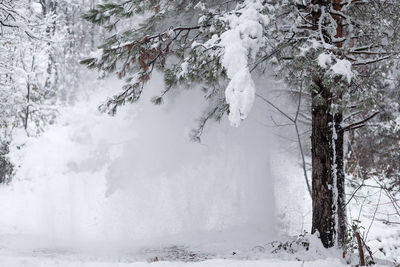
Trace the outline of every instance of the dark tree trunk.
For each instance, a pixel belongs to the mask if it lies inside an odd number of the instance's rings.
[[[13,165],[10,161],[7,155],[9,152],[9,144],[6,142],[1,142],[0,140],[0,184],[4,184],[10,182],[12,177],[13,171]]]
[[[312,224],[312,233],[318,232],[321,240],[325,247],[331,247],[337,244],[343,246],[346,229],[344,176],[343,145],[344,135],[341,129],[342,115],[339,113],[332,114],[331,108],[331,104],[332,95],[329,88],[325,88],[320,85],[318,92],[313,91],[313,98],[318,97],[322,101],[313,101],[312,108],[312,207],[313,211]]]
[[[312,233],[318,231],[322,242],[325,247],[330,247],[334,245],[334,226],[333,203],[333,192],[331,188],[333,184],[332,169],[332,165],[331,148],[332,132],[329,125],[332,121],[332,116],[329,111],[329,104],[326,100],[322,103],[317,103],[317,101],[313,101],[312,108],[312,193],[312,208],[313,212],[312,221]],[[330,95],[328,90],[320,88],[319,92],[324,99],[328,99]],[[313,94],[313,99],[318,96],[315,91]]]
[[[30,111],[30,94],[31,84],[30,86],[30,81],[28,81],[27,86],[27,94],[26,99],[27,97],[27,103],[25,111],[25,115],[23,124],[24,128],[27,133],[29,119]]]
[[[312,233],[318,232],[321,240],[325,247],[331,247],[335,245],[343,246],[345,238],[346,226],[345,197],[344,154],[343,149],[344,133],[341,128],[343,117],[340,111],[333,112],[331,109],[332,101],[337,101],[341,99],[341,95],[334,95],[329,88],[324,87],[321,81],[315,80],[318,89],[312,91],[313,96],[312,111],[312,206],[313,210],[312,223]],[[314,4],[328,8],[331,4],[333,9],[340,11],[340,6],[341,0],[312,0]],[[343,37],[342,17],[336,16],[334,18],[337,23],[337,33],[336,38]],[[320,11],[317,9],[311,14],[314,25],[317,25],[321,15]],[[330,39],[326,37],[325,42],[331,43]],[[336,46],[341,47],[342,43],[337,43]]]
[[[337,182],[337,219],[338,219],[336,227],[337,233],[337,242],[338,246],[343,247],[345,241],[346,231],[346,224],[347,220],[346,215],[346,209],[345,186],[344,158],[344,133],[342,130],[341,124],[343,120],[342,114],[336,114],[334,120],[335,118],[335,124],[337,136],[335,141],[336,157],[336,172]]]

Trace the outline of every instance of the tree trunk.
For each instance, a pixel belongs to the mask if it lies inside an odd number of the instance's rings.
[[[312,233],[318,232],[321,240],[325,247],[331,247],[336,244],[342,246],[344,242],[346,228],[344,174],[344,164],[343,146],[344,134],[341,128],[342,116],[340,113],[332,114],[331,108],[331,104],[332,95],[329,88],[324,88],[320,83],[318,92],[313,91],[313,98],[317,97],[323,99],[320,101],[313,101],[312,108],[312,207],[313,211],[312,224]]]
[[[340,111],[333,112],[331,108],[333,101],[341,100],[341,96],[333,94],[330,89],[323,86],[322,81],[316,80],[314,82],[318,88],[317,90],[312,90],[313,99],[312,108],[312,206],[313,210],[312,225],[312,233],[318,232],[321,240],[325,247],[331,247],[335,245],[343,246],[344,242],[346,229],[345,196],[344,161],[343,147],[344,133],[341,128],[343,117]],[[327,10],[331,4],[333,9],[340,11],[340,6],[341,0],[313,0],[313,4],[324,6]],[[336,38],[341,38],[343,35],[342,19],[336,15],[337,29]],[[312,20],[314,25],[318,25],[321,14],[320,10],[316,9],[312,14]],[[327,38],[322,40],[331,44],[331,39]],[[341,47],[342,43],[337,43],[336,46]]]
[[[334,119],[335,121],[336,132],[337,134],[335,147],[336,151],[336,160],[337,182],[337,215],[338,219],[336,227],[337,227],[337,241],[339,246],[342,247],[344,246],[346,231],[346,224],[347,220],[346,215],[345,187],[344,155],[344,132],[341,126],[343,121],[343,117],[342,113],[340,113],[335,115]],[[343,38],[343,17],[337,15],[333,15],[337,25],[335,38]],[[332,0],[332,8],[337,11],[341,13],[341,4],[342,0]],[[343,42],[339,42],[335,44],[339,48],[343,47]],[[342,95],[338,95],[336,99],[342,99]]]
[[[9,143],[0,141],[0,184],[4,184],[10,182],[11,178],[12,178],[13,168],[14,168],[7,155],[9,152]]]
[[[57,69],[55,66],[55,61],[52,49],[51,48],[51,43],[50,40],[47,44],[49,48],[48,62],[47,71],[48,76],[45,82],[45,88],[48,90],[53,90],[55,86],[58,81],[57,73]],[[40,2],[42,6],[43,12],[43,16],[44,18],[50,14],[54,14],[55,16],[57,9],[57,2],[52,0],[41,0]],[[48,39],[51,40],[55,33],[56,27],[55,20],[52,25],[48,25],[46,28],[46,34]],[[53,70],[54,72],[54,76],[55,78],[53,82],[52,80]],[[52,82],[54,83],[56,84],[52,84]]]
[[[335,162],[336,166],[336,170],[337,202],[337,220],[336,224],[337,238],[337,245],[343,248],[345,242],[347,217],[346,216],[346,208],[345,185],[344,157],[344,133],[341,126],[343,119],[343,114],[337,114],[334,116],[335,124],[335,130],[337,134],[335,142],[336,156],[336,160]]]
[[[312,108],[312,193],[312,208],[313,212],[312,221],[312,234],[318,231],[321,241],[325,247],[330,247],[334,245],[334,225],[333,202],[333,193],[331,189],[333,184],[332,169],[332,136],[332,132],[329,126],[332,121],[332,116],[329,111],[329,105],[328,101],[324,101],[324,103],[317,103],[317,101],[313,101]],[[321,98],[328,99],[329,95],[329,91],[320,87]],[[318,96],[315,91],[313,94],[313,99]]]
[[[27,129],[28,127],[29,116],[30,112],[29,107],[30,109],[30,82],[28,79],[27,86],[27,94],[26,99],[27,97],[27,102],[25,111],[25,115],[23,124],[24,128],[28,135]]]

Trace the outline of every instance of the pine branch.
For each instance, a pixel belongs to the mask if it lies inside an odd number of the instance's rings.
[[[372,119],[381,112],[378,112],[380,111],[376,112],[370,116],[363,120],[349,125],[342,128],[340,131],[344,132],[347,131],[357,128],[363,127],[365,124],[367,122]]]

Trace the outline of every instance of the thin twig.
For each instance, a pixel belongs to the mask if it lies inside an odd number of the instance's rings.
[[[374,222],[376,215],[376,214],[378,210],[381,199],[382,192],[382,188],[379,193],[379,196],[377,204],[372,218],[371,222],[365,235],[364,239],[367,240],[368,235],[371,228]]]
[[[308,192],[309,192],[310,197],[312,197],[312,192],[307,173],[306,164],[305,158],[301,141],[301,139],[298,127],[298,123],[297,123],[300,111],[301,102],[301,98],[302,94],[301,93],[302,87],[301,85],[300,91],[296,114],[294,119],[291,117],[274,104],[270,101],[264,97],[258,94],[256,94],[256,96],[274,108],[291,122],[292,122],[295,128],[297,137],[297,142],[298,142],[301,155],[302,159],[302,164],[304,175],[305,180]]]

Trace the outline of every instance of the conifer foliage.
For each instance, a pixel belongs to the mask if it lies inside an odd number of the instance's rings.
[[[216,0],[205,3],[198,1],[127,1],[120,4],[107,2],[88,12],[84,18],[102,26],[113,32],[100,49],[100,55],[83,61],[90,68],[95,68],[108,73],[116,72],[120,78],[126,78],[126,84],[122,92],[108,100],[101,108],[114,114],[119,106],[127,102],[135,102],[140,98],[145,82],[149,80],[154,69],[162,70],[165,74],[165,88],[158,96],[153,98],[153,102],[157,104],[162,103],[164,95],[174,87],[178,85],[184,85],[189,86],[194,83],[201,84],[207,98],[211,100],[212,105],[206,116],[205,120],[211,117],[220,118],[229,109],[229,116],[232,124],[237,125],[247,116],[253,101],[255,88],[250,74],[249,65],[255,58],[258,52],[265,44],[263,29],[269,21],[268,16],[264,12],[267,8],[259,1],[249,1],[242,3],[220,3]],[[136,25],[129,25],[132,17],[136,18]],[[143,19],[141,23],[137,23],[138,17]],[[227,8],[230,12],[220,12]],[[122,25],[119,31],[118,24]]]
[[[275,75],[296,95],[300,95],[300,100],[293,104],[304,106],[310,113],[301,115],[311,120],[313,225],[312,232],[318,232],[322,242],[327,248],[336,244],[344,246],[347,221],[345,207],[345,153],[344,146],[349,136],[359,138],[369,133],[353,134],[358,129],[376,122],[376,131],[382,138],[375,141],[381,144],[391,144],[394,148],[398,141],[396,121],[399,108],[384,108],[398,106],[399,99],[392,99],[395,88],[393,80],[397,79],[397,59],[399,44],[398,36],[400,5],[397,0],[301,0],[266,1],[260,0],[228,1],[211,1],[157,0],[147,1],[128,0],[124,1],[105,1],[84,15],[85,19],[109,31],[109,37],[100,46],[97,54],[81,62],[89,67],[97,69],[104,74],[113,73],[127,81],[122,91],[105,102],[99,109],[115,114],[118,107],[128,102],[136,102],[140,97],[145,84],[156,69],[164,73],[165,89],[151,100],[156,104],[161,104],[165,95],[176,88],[195,85],[203,89],[205,97],[210,101],[210,107],[205,111],[198,128],[192,132],[193,139],[199,140],[207,120],[214,118],[218,120],[226,113],[232,125],[237,126],[247,117],[256,96],[255,79],[263,75],[266,68]],[[357,141],[356,150],[366,149],[362,142]],[[397,141],[387,142],[384,136],[390,135]],[[391,134],[388,134],[388,123],[392,125]],[[310,97],[300,101],[306,93]]]

